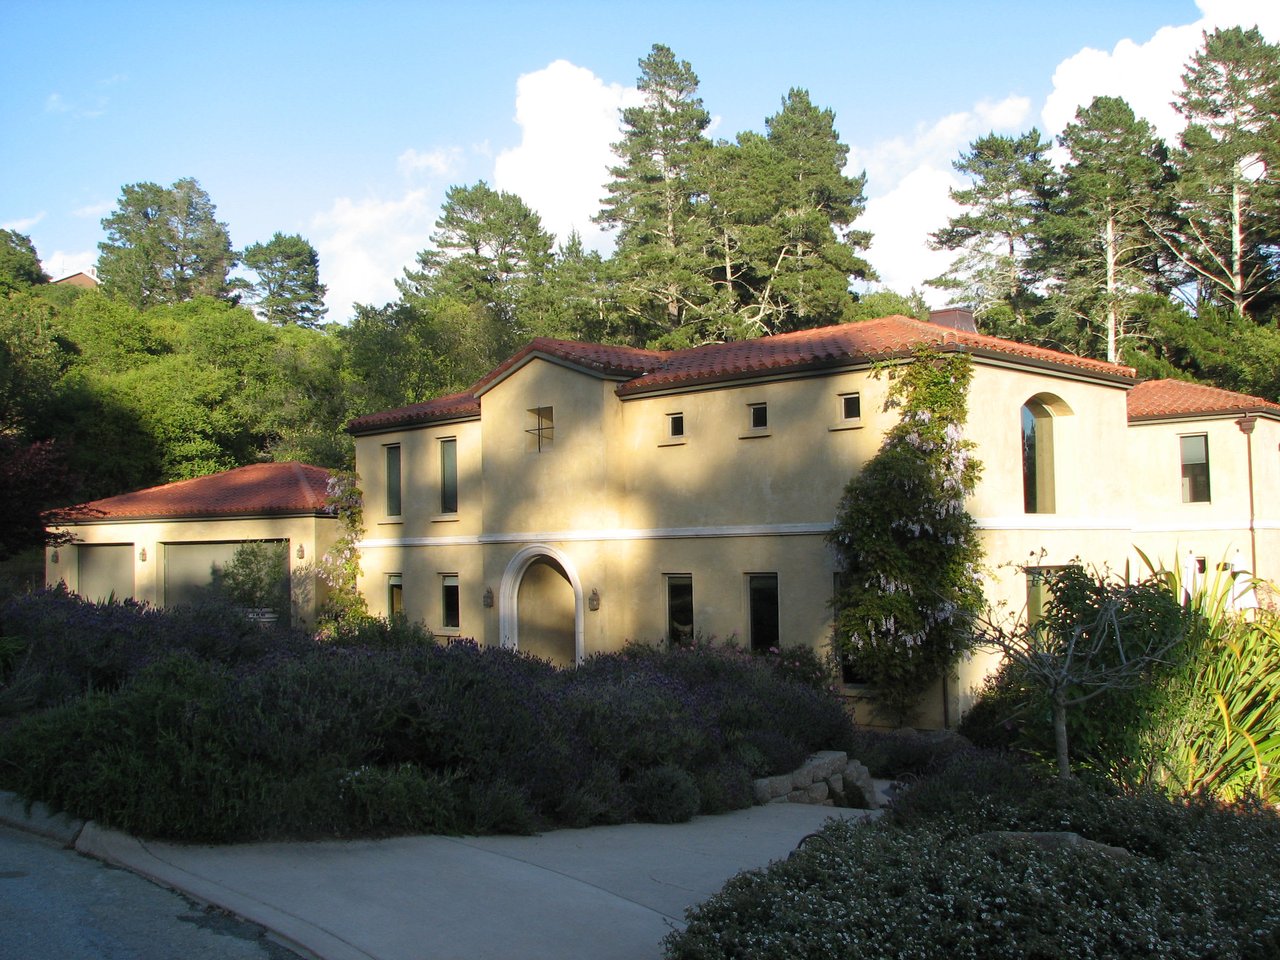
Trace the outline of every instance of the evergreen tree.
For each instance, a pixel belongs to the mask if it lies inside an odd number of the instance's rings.
[[[610,170],[613,177],[597,221],[619,231],[614,259],[619,278],[619,300],[636,330],[635,342],[659,342],[672,346],[692,344],[707,339],[699,326],[703,320],[724,314],[715,304],[716,291],[711,282],[710,229],[702,210],[704,193],[701,168],[711,144],[703,134],[711,119],[697,94],[698,79],[688,62],[677,60],[670,48],[655,43],[649,55],[640,61],[641,74],[637,83],[645,103],[622,110],[623,137],[613,148],[621,163]]]
[[[257,279],[250,287],[250,299],[263,318],[277,325],[295,324],[305,327],[317,327],[327,310],[323,301],[328,288],[319,281],[318,256],[314,247],[299,235],[286,236],[278,232],[266,244],[253,244],[243,251],[242,263],[257,274]]]
[[[1200,301],[1225,303],[1241,318],[1252,312],[1259,298],[1273,296],[1280,278],[1275,250],[1280,242],[1280,48],[1265,41],[1258,30],[1234,27],[1205,35],[1204,45],[1189,62],[1175,107],[1189,121],[1173,159],[1178,173],[1176,216],[1156,224],[1162,239],[1198,285]]]
[[[48,282],[50,278],[43,271],[35,248],[30,237],[10,230],[0,229],[0,297],[17,290]]]
[[[214,203],[195,180],[187,177],[166,188],[147,182],[124,186],[117,210],[101,221],[108,240],[99,244],[98,274],[106,291],[140,308],[187,301],[199,296],[226,297],[229,292],[227,273],[236,263],[226,225],[217,221]]]
[[[960,252],[945,275],[928,281],[929,285],[956,292],[951,302],[973,308],[976,318],[993,333],[1024,339],[1036,336],[1029,326],[1039,299],[1035,289],[1039,281],[1031,256],[1035,232],[1044,208],[1051,169],[1046,153],[1050,146],[1035,128],[1015,138],[991,133],[975,141],[953,166],[972,181],[971,187],[950,191],[951,198],[967,209],[931,236],[931,247]]]
[[[1053,284],[1052,304],[1059,319],[1058,342],[1075,352],[1119,362],[1121,341],[1136,332],[1140,319],[1135,305],[1138,295],[1159,290],[1159,243],[1146,224],[1167,209],[1167,188],[1172,176],[1165,148],[1149,123],[1136,117],[1124,99],[1102,96],[1077,112],[1075,123],[1068,125],[1058,142],[1070,153],[1040,228],[1038,259]]]

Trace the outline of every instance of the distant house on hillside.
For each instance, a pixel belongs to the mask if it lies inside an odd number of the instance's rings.
[[[75,542],[46,550],[46,582],[60,583],[90,599],[133,597],[161,607],[199,598],[211,586],[217,569],[225,567],[242,544],[267,540],[287,547],[295,619],[312,623],[320,600],[313,573],[315,561],[334,543],[338,522],[326,508],[328,470],[295,462],[259,464],[86,503],[70,511],[83,519],[54,528],[72,534]]]
[[[75,287],[92,289],[101,285],[97,277],[96,268],[90,267],[88,271],[77,272],[53,281],[53,285],[65,285]]]

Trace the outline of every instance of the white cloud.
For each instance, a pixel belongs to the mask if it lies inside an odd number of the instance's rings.
[[[46,217],[46,211],[41,211],[33,216],[4,222],[0,222],[0,229],[3,229],[25,234],[34,226],[41,222]]]
[[[1078,109],[1102,95],[1123,97],[1137,114],[1147,119],[1167,142],[1174,143],[1185,124],[1172,106],[1185,66],[1202,43],[1203,32],[1230,26],[1258,27],[1273,43],[1280,35],[1280,5],[1258,3],[1253,0],[1197,0],[1203,16],[1192,24],[1162,27],[1145,43],[1123,38],[1110,52],[1086,48],[1059,64],[1053,76],[1054,87],[1041,112],[1046,133],[1056,136],[1073,120]]]
[[[115,209],[116,204],[111,201],[104,201],[102,202],[83,206],[72,211],[72,215],[78,218],[91,219],[101,219]]]
[[[605,193],[609,167],[617,162],[610,145],[620,139],[618,108],[640,103],[640,93],[634,88],[605,83],[588,70],[560,59],[540,70],[521,76],[517,82],[516,119],[523,133],[520,145],[500,153],[494,164],[494,187],[516,193],[540,214],[544,226],[563,241],[573,229],[578,231],[586,247],[603,251],[611,244],[610,236],[591,222]]]
[[[97,250],[68,252],[57,250],[48,256],[41,259],[42,268],[54,280],[60,279],[79,272],[90,273],[96,269]]]
[[[402,175],[409,176],[424,171],[437,177],[447,177],[457,168],[462,155],[461,148],[453,147],[451,148],[440,148],[423,153],[412,148],[405,150],[397,159],[397,168]]]
[[[397,199],[385,200],[373,198],[358,201],[344,197],[335,199],[329,210],[314,217],[312,222],[317,238],[315,245],[320,259],[322,276],[328,288],[326,303],[330,309],[327,320],[345,322],[352,314],[351,305],[356,302],[380,305],[398,297],[394,282],[427,244],[435,217],[435,206],[426,190],[416,189]]]
[[[948,190],[964,185],[951,164],[974,139],[990,132],[1021,132],[1032,110],[1027,98],[1011,96],[999,101],[980,101],[972,110],[949,114],[930,124],[919,124],[913,137],[880,141],[867,148],[852,147],[847,172],[868,171],[866,210],[854,226],[873,232],[873,241],[866,255],[886,287],[905,295],[913,288],[921,290],[932,305],[941,306],[948,297],[944,292],[924,287],[924,281],[941,274],[950,264],[951,254],[928,249],[928,235],[942,227],[956,211]]]

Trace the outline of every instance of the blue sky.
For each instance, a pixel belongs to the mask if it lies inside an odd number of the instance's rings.
[[[633,101],[638,60],[658,41],[694,66],[718,138],[760,128],[790,87],[806,87],[817,104],[835,110],[837,128],[852,150],[850,172],[868,171],[868,210],[859,225],[877,234],[869,258],[887,285],[904,291],[943,270],[946,258],[926,250],[925,237],[951,214],[946,188],[960,184],[949,164],[976,135],[1029,129],[1058,133],[1080,105],[1100,93],[1124,95],[1169,137],[1177,132],[1169,104],[1183,65],[1208,27],[1259,22],[1269,39],[1280,39],[1280,4],[1255,0],[1075,0],[1070,5],[1008,2],[680,3],[314,2],[24,3],[1,0],[0,61],[7,65],[0,95],[0,225],[31,235],[50,273],[61,276],[94,263],[102,218],[113,209],[124,184],[195,177],[210,195],[237,248],[268,239],[273,232],[300,233],[318,247],[333,320],[347,319],[352,301],[381,303],[395,297],[393,280],[427,242],[447,186],[481,180],[521,194],[560,236],[577,227],[591,245],[608,250],[609,238],[591,226],[620,106]]]

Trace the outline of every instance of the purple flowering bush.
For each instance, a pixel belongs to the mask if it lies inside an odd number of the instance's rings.
[[[290,631],[267,631],[191,611],[158,611],[135,604],[92,604],[55,593],[5,602],[2,635],[19,638],[25,664],[50,671],[50,678],[0,732],[0,788],[138,835],[184,841],[223,842],[282,837],[368,836],[410,832],[470,833],[514,832],[635,820],[670,822],[751,804],[750,777],[789,770],[813,750],[848,746],[852,730],[839,702],[830,692],[792,679],[771,660],[711,646],[668,653],[641,647],[591,658],[577,669],[562,670],[529,656],[463,641],[441,644],[406,625],[386,624],[323,643]],[[7,653],[0,667],[13,677],[16,659]]]

